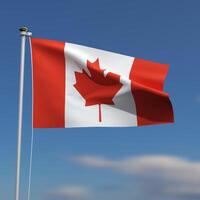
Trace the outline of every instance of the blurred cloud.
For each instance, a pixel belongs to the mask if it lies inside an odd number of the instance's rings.
[[[129,157],[125,159],[117,160],[106,159],[101,157],[93,156],[83,155],[81,156],[77,156],[72,158],[73,162],[77,163],[77,164],[95,168],[103,169],[103,168],[112,170],[118,172],[127,174],[133,176],[137,181],[137,193],[141,193],[138,197],[138,199],[144,199],[148,197],[148,199],[180,199],[193,200],[200,199],[200,162],[192,162],[188,160],[176,157],[164,156],[151,156]]]
[[[59,200],[63,199],[67,200],[68,199],[79,200],[79,199],[81,200],[86,199],[90,196],[91,192],[88,188],[81,186],[61,186],[63,187],[59,187],[55,189],[49,193],[49,196],[51,196],[51,199],[55,199]]]

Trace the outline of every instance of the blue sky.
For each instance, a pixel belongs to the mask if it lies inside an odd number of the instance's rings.
[[[37,200],[55,200],[116,199],[136,199],[141,200],[150,199],[195,200],[200,198],[200,193],[198,189],[200,185],[200,158],[199,154],[200,134],[199,122],[200,104],[200,86],[199,82],[200,66],[199,54],[200,50],[200,15],[199,10],[200,4],[198,0],[187,1],[161,0],[150,1],[146,0],[136,0],[114,1],[109,0],[93,1],[89,0],[81,1],[62,0],[56,1],[39,0],[29,1],[20,1],[2,0],[0,8],[0,22],[1,26],[0,49],[1,53],[0,60],[0,88],[1,94],[0,131],[1,135],[0,146],[0,199],[14,199],[17,126],[18,93],[20,51],[20,38],[18,28],[23,25],[28,25],[34,37],[38,37],[71,42],[116,52],[142,58],[170,64],[170,69],[164,89],[170,93],[175,113],[175,124],[134,128],[64,129],[35,129],[35,136],[33,162],[32,199]],[[27,44],[25,78],[24,114],[22,163],[21,200],[26,200],[28,174],[28,162],[30,146],[31,124],[31,72],[29,48]]]

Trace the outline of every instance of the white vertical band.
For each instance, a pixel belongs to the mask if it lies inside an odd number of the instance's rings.
[[[95,127],[99,126],[103,127],[118,126],[137,126],[137,120],[135,104],[132,94],[131,89],[131,81],[129,80],[129,76],[134,59],[135,58],[111,52],[101,50],[79,45],[69,43],[65,43],[65,50],[66,78],[65,103],[65,127]],[[99,113],[99,105],[85,106],[85,100],[73,85],[77,83],[76,82],[75,72],[83,73],[83,68],[90,76],[90,73],[87,67],[87,61],[93,62],[99,58],[100,68],[105,69],[104,77],[109,72],[116,73],[114,74],[120,75],[120,81],[123,85],[113,99],[114,105],[101,104],[102,113],[102,120],[100,123],[98,119]]]

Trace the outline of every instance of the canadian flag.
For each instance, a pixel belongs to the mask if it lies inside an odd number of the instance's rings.
[[[70,43],[59,42],[50,40],[31,38],[33,81],[33,124],[34,128],[48,128],[89,127],[136,126],[156,124],[174,122],[172,106],[170,102],[168,94],[163,91],[164,81],[168,71],[168,65],[127,56],[115,53]]]

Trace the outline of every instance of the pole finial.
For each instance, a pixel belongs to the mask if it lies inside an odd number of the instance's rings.
[[[24,26],[20,28],[19,31],[22,32],[28,32],[29,31],[28,27]]]
[[[22,36],[26,36],[31,37],[32,35],[31,31],[30,33],[28,27],[24,26],[19,29],[21,37]]]

